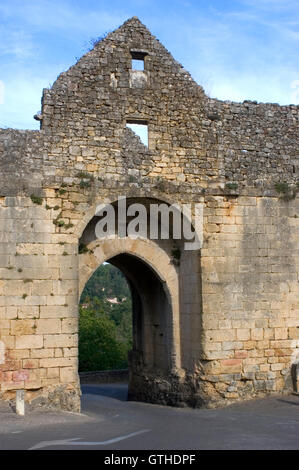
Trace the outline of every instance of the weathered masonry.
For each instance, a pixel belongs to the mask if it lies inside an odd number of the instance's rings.
[[[14,399],[17,389],[26,389],[26,402],[49,403],[68,410],[80,410],[80,390],[77,367],[78,299],[85,283],[100,264],[109,261],[119,267],[127,277],[131,286],[134,308],[134,347],[130,357],[130,398],[173,405],[212,406],[269,394],[290,392],[298,387],[299,332],[299,209],[297,193],[299,189],[299,107],[245,101],[241,104],[210,99],[135,16],[100,42],[67,71],[61,74],[51,88],[43,90],[40,131],[0,130],[0,397],[4,400]],[[152,202],[204,204],[204,242],[201,251],[186,251],[178,240],[114,238],[99,240],[95,238],[96,206],[110,201],[117,208],[119,196],[126,196],[128,201],[145,203],[146,208]],[[127,127],[128,123],[142,124],[148,128],[148,147]]]

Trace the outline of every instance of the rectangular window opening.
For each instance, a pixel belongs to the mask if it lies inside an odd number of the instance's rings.
[[[144,59],[147,54],[143,52],[131,51],[132,63],[132,70],[144,71],[145,67],[144,66]]]
[[[147,147],[148,147],[148,123],[145,121],[141,121],[131,120],[126,122],[126,126],[132,130],[140,139],[143,144]]]
[[[138,59],[132,59],[132,70],[144,71],[144,60]]]

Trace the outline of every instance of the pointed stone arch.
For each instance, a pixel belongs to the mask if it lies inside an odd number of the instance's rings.
[[[88,279],[102,263],[109,261],[121,269],[132,284],[143,305],[141,309],[144,315],[149,317],[142,320],[146,323],[145,329],[148,333],[143,336],[150,336],[155,328],[149,323],[153,321],[154,316],[151,317],[151,308],[158,309],[155,316],[162,325],[161,330],[167,330],[159,335],[165,335],[167,343],[164,348],[168,357],[164,359],[164,364],[167,364],[167,373],[177,373],[181,370],[180,348],[179,288],[179,280],[177,271],[169,255],[155,243],[147,239],[138,239],[134,240],[127,238],[110,238],[103,240],[96,240],[88,245],[88,252],[79,256],[79,297]],[[150,292],[146,291],[148,287],[136,278],[136,265],[141,277],[146,277],[151,280]],[[150,355],[157,356],[158,351],[149,351],[150,347],[147,343],[144,353],[146,356]],[[153,366],[154,362],[144,356],[144,363]],[[160,347],[162,352],[163,347],[157,343],[151,347]],[[148,304],[152,292],[152,304]],[[150,270],[153,274],[151,278]]]

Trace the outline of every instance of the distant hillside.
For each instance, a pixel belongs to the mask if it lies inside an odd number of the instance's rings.
[[[130,291],[126,280],[124,276],[119,269],[110,264],[102,264],[96,271],[87,283],[83,291],[81,298],[81,303],[86,301],[87,298],[97,297],[101,300],[105,300],[108,298],[113,298],[115,297],[119,300],[126,298],[130,298]]]

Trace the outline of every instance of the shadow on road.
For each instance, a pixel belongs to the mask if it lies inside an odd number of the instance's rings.
[[[127,401],[128,393],[128,385],[123,383],[119,384],[82,384],[81,386],[82,394],[84,395],[88,394],[109,397],[121,401]]]
[[[290,405],[295,405],[299,406],[299,402],[296,402],[292,400],[280,399],[276,400],[283,403],[292,404]]]

